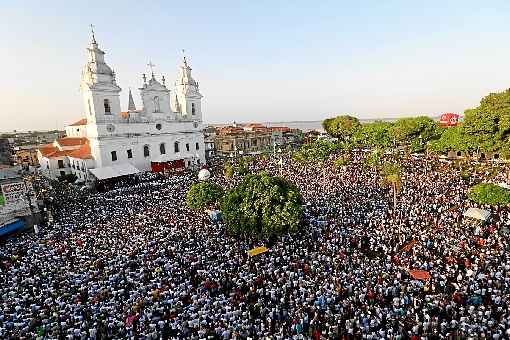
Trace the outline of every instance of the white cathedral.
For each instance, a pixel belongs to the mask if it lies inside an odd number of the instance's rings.
[[[121,89],[117,84],[115,72],[106,63],[104,58],[105,52],[100,49],[92,31],[92,38],[88,53],[88,61],[83,69],[80,89],[84,99],[85,118],[66,127],[66,137],[58,139],[52,143],[41,147],[38,151],[41,172],[52,178],[58,177],[64,174],[73,173],[82,181],[111,178],[149,170],[158,171],[175,171],[187,167],[205,164],[205,150],[202,121],[201,99],[198,84],[191,76],[191,70],[184,56],[173,91],[167,89],[164,76],[158,82],[152,69],[148,79],[144,73],[140,94],[144,108],[137,110],[130,90],[127,111],[122,111],[119,96]]]

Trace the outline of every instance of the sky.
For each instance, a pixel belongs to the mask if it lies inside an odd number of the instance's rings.
[[[0,1],[0,63],[3,67],[0,76],[0,131],[61,128],[85,116],[79,87],[82,67],[87,61],[86,49],[90,42],[90,24],[94,24],[99,47],[106,52],[106,62],[116,71],[118,84],[122,87],[121,100],[122,109],[127,109],[128,88],[133,89],[137,106],[141,106],[137,88],[142,84],[142,73],[148,73],[148,61],[154,62],[156,76],[165,75],[168,84],[175,81],[184,48],[203,96],[203,121],[210,123],[264,121],[312,121],[340,114],[352,114],[360,118],[387,118],[422,114],[437,115],[443,112],[462,113],[465,109],[476,106],[482,97],[491,92],[498,92],[510,87],[510,1],[493,0],[489,3],[478,1],[411,1],[407,0],[325,1],[171,1],[51,1]]]

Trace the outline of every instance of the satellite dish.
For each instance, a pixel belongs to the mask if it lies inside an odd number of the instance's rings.
[[[209,170],[205,169],[201,169],[198,174],[198,178],[200,181],[204,181],[208,180],[211,176],[211,174]]]

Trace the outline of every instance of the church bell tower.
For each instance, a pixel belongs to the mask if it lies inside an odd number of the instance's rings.
[[[92,25],[90,46],[87,48],[88,56],[88,60],[82,72],[82,76],[80,88],[83,97],[87,123],[103,124],[116,121],[119,117],[121,111],[119,95],[122,89],[116,83],[116,77],[115,73],[106,63],[104,59],[105,52],[99,49]]]
[[[192,121],[202,122],[201,102],[202,96],[199,91],[199,86],[197,81],[192,78],[191,73],[191,68],[188,64],[185,56],[184,55],[177,82],[176,80],[173,102],[173,109],[177,114],[178,119]]]

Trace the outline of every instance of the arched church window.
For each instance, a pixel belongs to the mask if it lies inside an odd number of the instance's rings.
[[[179,142],[175,142],[174,145],[174,152],[177,153],[179,152]]]
[[[161,143],[160,146],[160,153],[162,154],[166,154],[165,143]]]
[[[144,145],[143,150],[144,157],[149,157],[150,153],[149,147],[148,145]]]
[[[160,103],[159,98],[160,97],[156,96],[153,98],[154,104],[154,112],[160,112]]]
[[[104,99],[104,109],[106,114],[107,114],[111,113],[111,109],[109,99]]]
[[[195,115],[196,110],[195,105],[195,103],[191,103],[191,107],[192,115]]]

